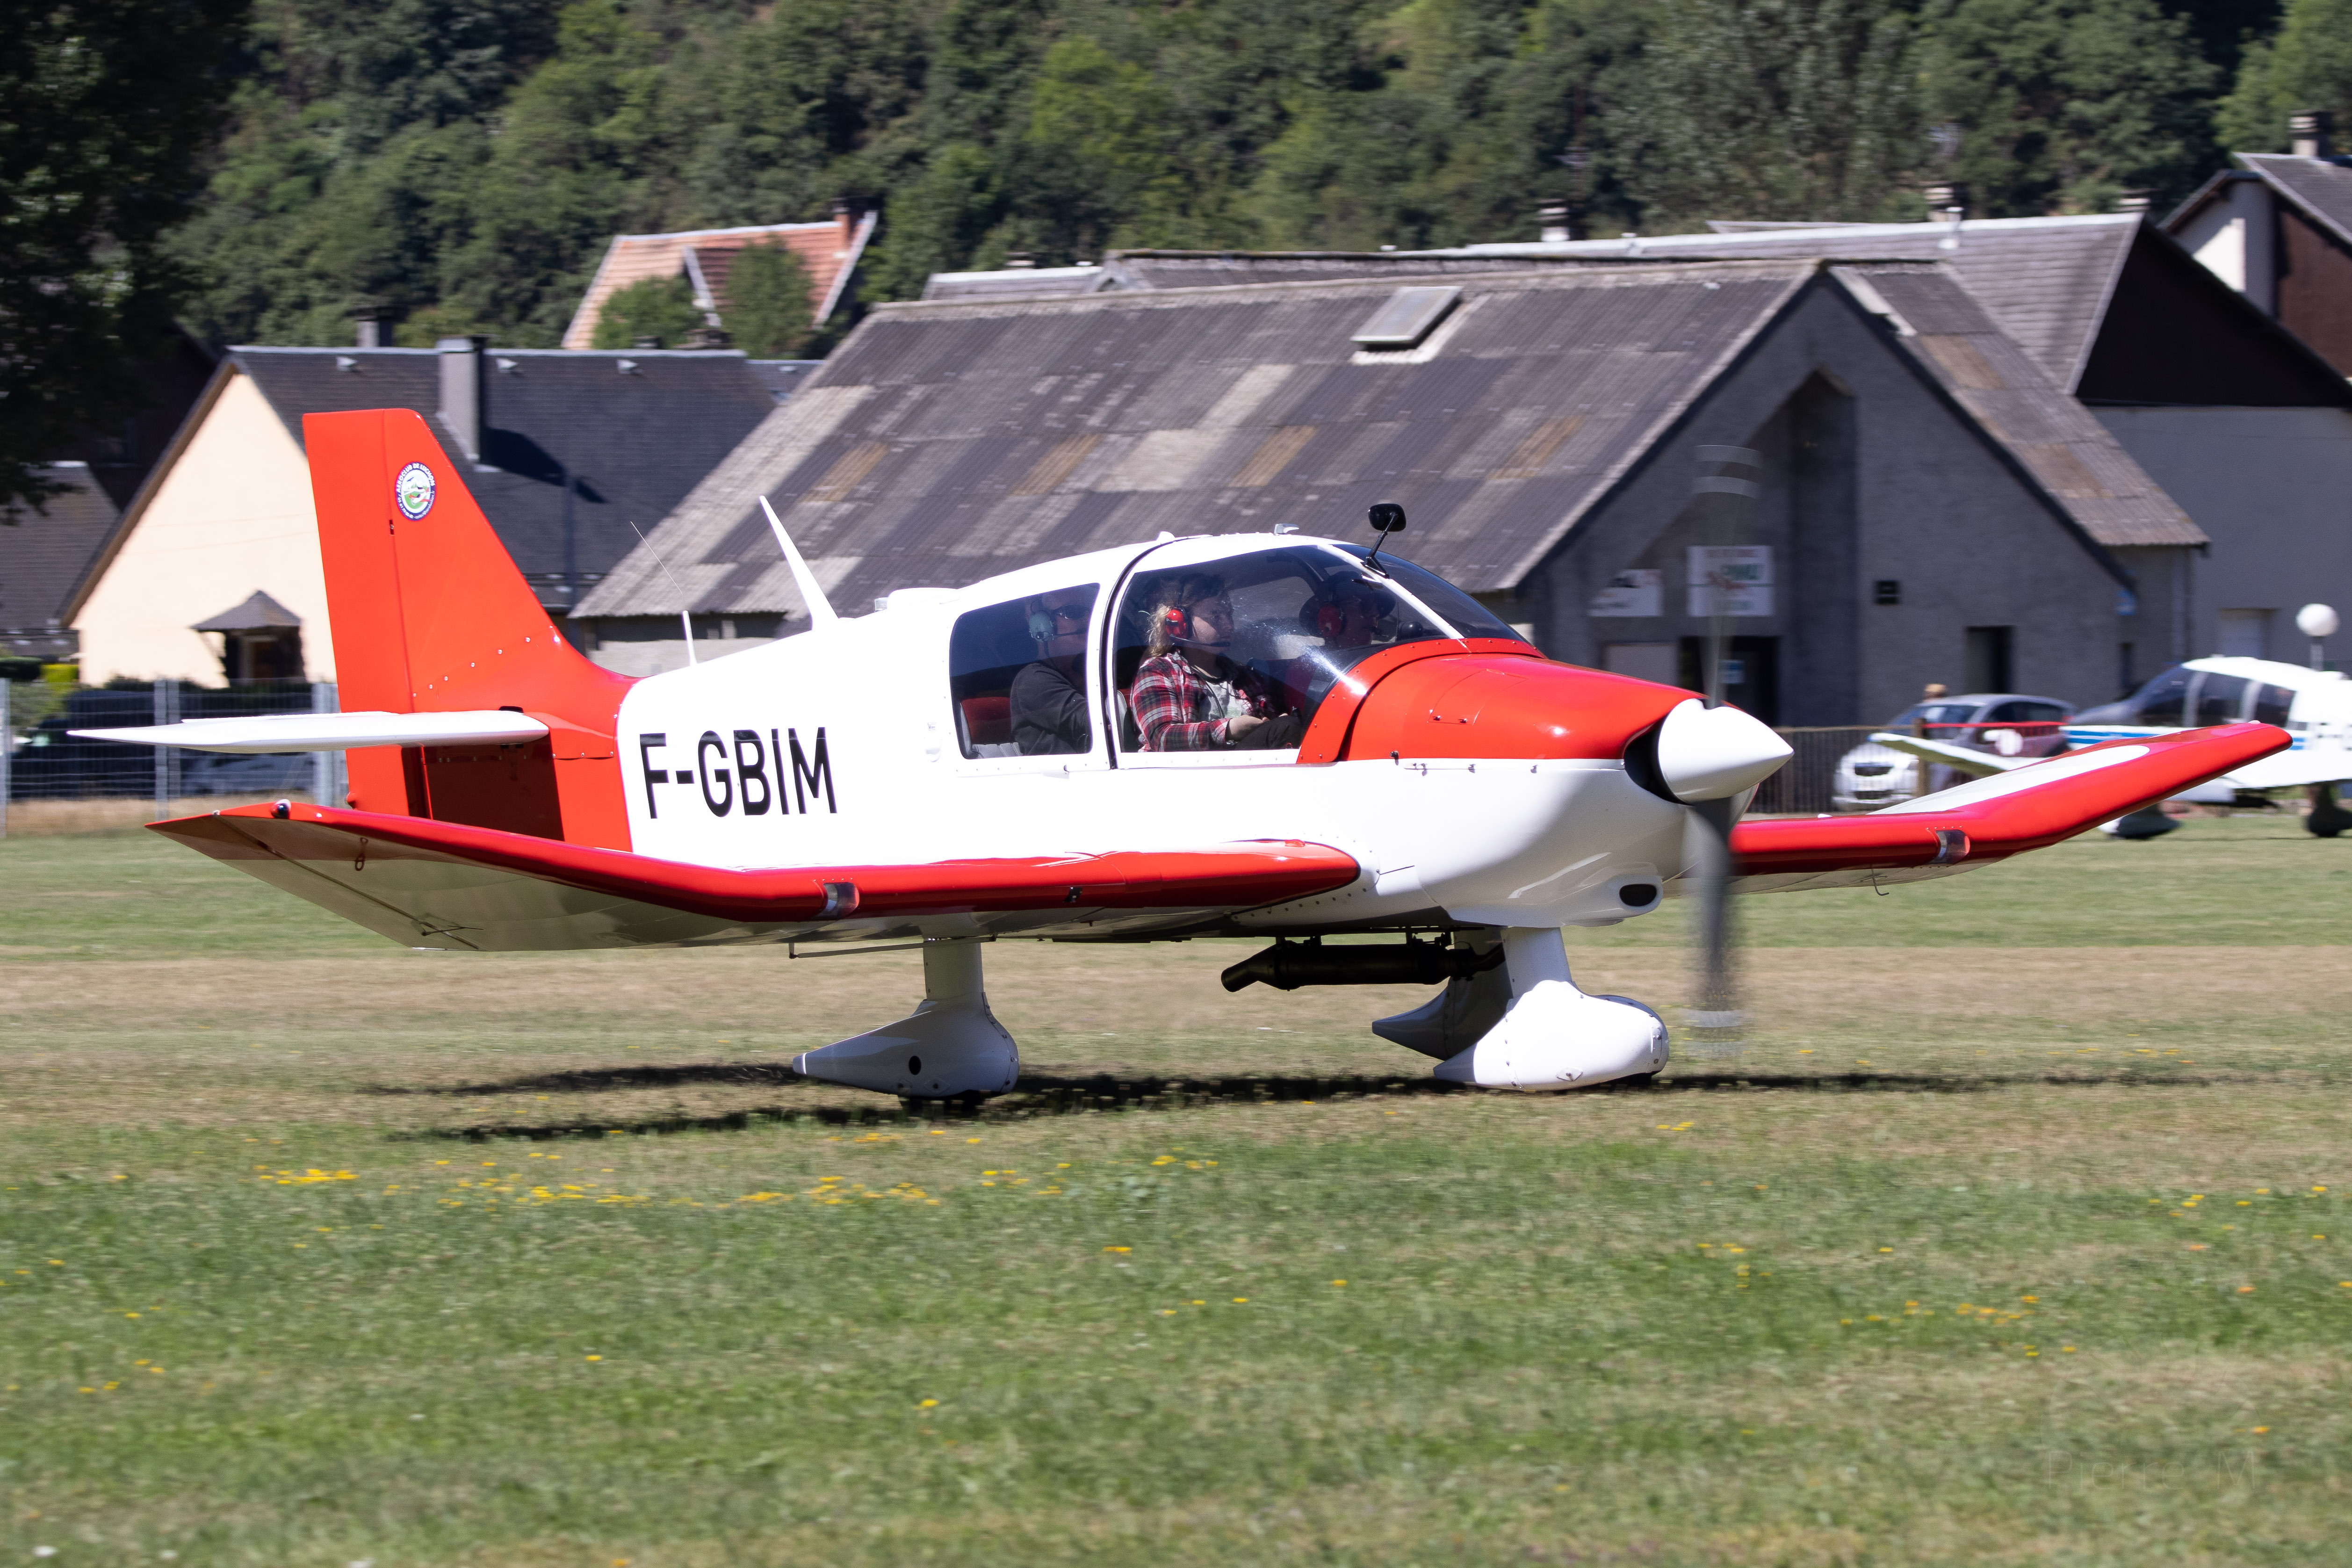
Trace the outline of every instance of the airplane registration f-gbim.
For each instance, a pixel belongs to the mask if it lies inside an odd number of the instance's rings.
[[[1667,1029],[1647,1006],[1577,989],[1559,931],[1644,917],[1695,885],[1720,833],[1790,752],[1761,721],[1683,690],[1549,660],[1464,592],[1380,549],[1290,532],[1167,538],[1031,566],[960,588],[901,588],[868,616],[838,616],[771,511],[768,520],[810,613],[810,629],[760,647],[636,680],[598,668],[564,643],[418,415],[388,409],[305,417],[343,711],[92,733],[224,752],[349,751],[347,805],[277,803],[153,824],[156,830],[404,945],[477,952],[920,941],[927,995],[910,1016],[794,1058],[807,1078],[919,1100],[1000,1094],[1016,1082],[1018,1050],[986,1003],[981,952],[992,939],[1114,942],[1260,936],[1273,945],[1226,972],[1225,984],[1442,983],[1429,1004],[1372,1026],[1456,1082],[1550,1091],[1654,1074],[1667,1061]],[[2105,743],[1858,817],[1738,822],[1726,873],[1739,892],[1883,883],[1948,875],[2049,845],[2288,745],[2275,726],[2241,723]],[[1390,934],[1393,941],[1323,945],[1339,933]]]

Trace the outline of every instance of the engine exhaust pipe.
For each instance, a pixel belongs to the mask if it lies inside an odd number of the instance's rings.
[[[1223,971],[1223,988],[1234,993],[1258,982],[1286,992],[1309,985],[1341,984],[1435,984],[1474,974],[1501,963],[1501,947],[1483,956],[1465,949],[1408,940],[1401,945],[1323,946],[1318,938],[1300,943],[1281,942]]]

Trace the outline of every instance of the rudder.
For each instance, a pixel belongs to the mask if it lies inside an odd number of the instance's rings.
[[[407,408],[310,415],[304,418],[341,701],[345,710],[430,711],[515,709],[549,725],[550,739],[529,746],[457,746],[358,749],[349,752],[352,806],[506,829],[603,847],[629,847],[614,736],[620,700],[633,680],[596,666],[565,643],[423,418]]]

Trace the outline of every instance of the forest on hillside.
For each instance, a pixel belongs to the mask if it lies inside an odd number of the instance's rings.
[[[0,445],[8,469],[41,398],[50,423],[108,403],[93,344],[131,341],[173,317],[212,342],[348,343],[355,311],[374,310],[404,345],[467,331],[522,347],[555,343],[612,234],[826,218],[839,201],[883,215],[856,298],[911,298],[932,270],[1096,258],[1108,247],[1405,247],[1533,237],[1539,205],[1572,202],[1585,233],[1686,231],[1711,218],[1921,218],[1924,181],[1960,180],[1978,216],[2100,211],[2140,193],[2160,212],[2239,151],[2282,147],[2291,110],[2329,109],[2352,128],[2352,0],[33,0],[0,22],[0,372],[17,434]],[[820,353],[851,320],[857,300],[821,332],[784,324],[761,353]],[[82,372],[72,400],[44,376],[71,349]]]
[[[1981,216],[2108,210],[2126,190],[2168,204],[2240,146],[2274,146],[2311,89],[2284,68],[2315,56],[2337,96],[2352,96],[2352,0],[2169,7],[2151,0],[255,0],[228,127],[177,254],[202,281],[186,314],[217,342],[347,342],[354,308],[383,310],[402,343],[471,330],[524,346],[555,342],[610,234],[824,218],[837,199],[885,215],[860,289],[865,300],[912,297],[934,269],[1094,258],[1108,247],[1377,247],[1533,237],[1539,203],[1574,200],[1592,233],[1675,231],[1711,218],[1895,218],[1924,216],[1922,179],[1960,178]]]

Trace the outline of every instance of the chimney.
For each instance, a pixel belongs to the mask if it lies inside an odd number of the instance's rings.
[[[1958,221],[1964,216],[1968,200],[1968,192],[1965,184],[1950,181],[1935,181],[1922,186],[1922,193],[1935,218]]]
[[[484,349],[489,340],[481,336],[456,336],[440,338],[435,346],[439,356],[439,404],[437,414],[445,431],[455,439],[467,460],[478,463],[481,460],[485,418]]]
[[[1574,237],[1571,207],[1563,202],[1541,205],[1538,212],[1540,243],[1561,243],[1572,240]]]
[[[2329,138],[2332,128],[2330,113],[2324,110],[2304,110],[2291,114],[2289,126],[2292,153],[2296,156],[2314,159],[2325,159],[2330,155]]]
[[[363,349],[376,349],[382,347],[381,324],[380,313],[371,307],[354,311],[355,346]]]
[[[2147,214],[2150,211],[2153,192],[2146,188],[2132,188],[2122,191],[2117,199],[2116,210],[2120,214]]]
[[[858,218],[847,198],[836,198],[832,205],[832,211],[838,231],[838,243],[841,253],[845,254],[853,247]]]

